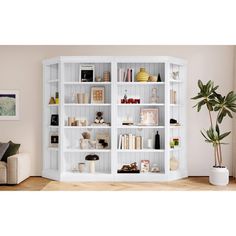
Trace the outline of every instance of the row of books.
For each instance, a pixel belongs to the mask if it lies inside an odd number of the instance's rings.
[[[117,81],[122,82],[133,82],[135,81],[134,70],[133,68],[129,68],[125,69],[126,68],[119,68],[119,75],[118,79],[120,79]]]
[[[124,135],[120,135],[119,138],[118,148],[121,149],[143,149],[143,140],[142,136],[136,136],[132,134],[122,134]]]

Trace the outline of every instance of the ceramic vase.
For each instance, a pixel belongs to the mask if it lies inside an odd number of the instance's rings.
[[[139,82],[147,82],[149,78],[149,74],[145,71],[145,68],[140,68],[140,72],[137,73],[136,77],[136,81]]]

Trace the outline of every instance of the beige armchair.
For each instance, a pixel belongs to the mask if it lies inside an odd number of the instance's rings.
[[[0,160],[0,184],[18,184],[30,176],[30,158],[29,154],[25,153],[21,153],[8,157],[7,162],[8,163],[2,162]]]

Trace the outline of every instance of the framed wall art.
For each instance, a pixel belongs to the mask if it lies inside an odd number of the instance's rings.
[[[19,120],[19,107],[20,103],[19,98],[19,91],[15,90],[0,90],[0,120]]]
[[[105,88],[103,87],[92,87],[91,90],[91,103],[101,104],[104,103],[105,97]]]
[[[81,82],[93,82],[95,77],[95,66],[93,65],[81,65],[80,68],[80,76]]]

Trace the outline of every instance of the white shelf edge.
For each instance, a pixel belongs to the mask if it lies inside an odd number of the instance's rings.
[[[50,80],[48,81],[49,85],[51,83],[58,83],[60,81],[58,80]]]
[[[165,106],[165,104],[163,103],[142,103],[138,104],[126,103],[124,104],[118,103],[117,106],[125,106],[123,107],[128,106],[126,107],[131,106]]]
[[[95,104],[90,104],[92,103],[87,104],[83,104],[73,103],[65,103],[64,106],[111,106],[111,104],[109,103]]]
[[[177,126],[174,126],[170,125],[171,130],[172,129],[179,128],[183,127],[181,125]]]
[[[130,126],[126,125],[128,126],[117,126],[118,129],[149,129],[147,128],[154,129],[161,129],[166,127],[164,126]]]
[[[164,82],[117,82],[117,85],[163,85],[166,83]]]
[[[182,83],[182,81],[180,80],[171,80],[170,78],[169,82],[174,83]]]
[[[65,129],[111,129],[111,126],[64,126]]]
[[[58,151],[60,149],[57,147],[48,147],[49,150]]]
[[[119,153],[126,152],[151,152],[149,153],[153,152],[156,153],[154,152],[159,153],[163,153],[166,151],[163,149],[117,149],[117,152],[121,152]]]
[[[64,82],[64,85],[111,85],[111,82]]]
[[[60,105],[58,104],[48,104],[48,107],[58,107]]]
[[[104,152],[102,153],[108,153],[112,151],[109,149],[65,149],[64,152],[71,153],[75,152],[76,154],[77,152],[80,153],[87,152],[96,153],[100,153]]]

